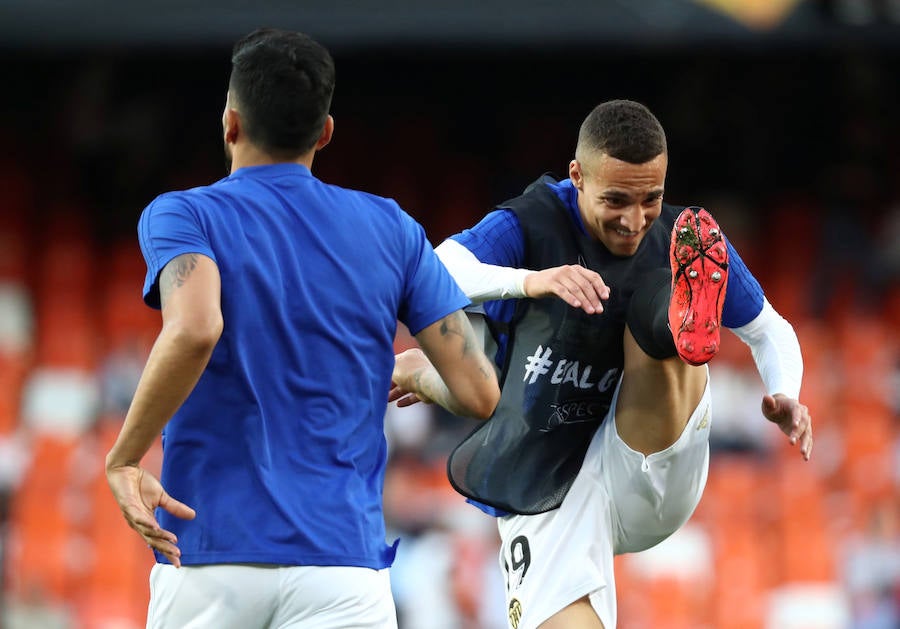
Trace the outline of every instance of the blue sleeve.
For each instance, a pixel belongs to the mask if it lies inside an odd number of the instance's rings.
[[[764,293],[759,283],[751,273],[730,242],[726,240],[729,255],[728,282],[722,316],[722,325],[728,328],[738,328],[750,322],[762,311],[764,300]]]
[[[207,236],[193,208],[183,195],[176,193],[169,193],[158,197],[146,207],[140,218],[138,226],[138,238],[147,267],[143,291],[144,300],[150,307],[161,308],[158,282],[159,276],[165,265],[177,256],[188,253],[197,253],[207,256],[216,261]]]
[[[407,280],[398,318],[404,323],[413,335],[449,314],[468,306],[470,302],[435,253],[420,224],[405,213],[400,212],[404,223],[405,244],[407,255],[406,276]]]
[[[466,502],[476,507],[488,515],[495,517],[502,517],[510,514],[510,513],[500,509],[493,507],[472,499],[467,498]]]
[[[524,258],[524,240],[519,222],[514,212],[507,209],[499,209],[489,213],[475,226],[451,237],[469,250],[483,263],[507,267],[518,268],[522,266]]]

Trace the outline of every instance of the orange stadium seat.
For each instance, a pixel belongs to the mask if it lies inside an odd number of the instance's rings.
[[[849,493],[853,521],[859,524],[871,505],[884,498],[896,495],[896,487],[893,481],[893,470],[898,432],[892,412],[887,405],[870,400],[868,404],[850,403],[845,408],[842,429],[843,460],[840,469],[840,487]]]
[[[119,240],[112,245],[107,255],[110,259],[109,276],[111,283],[117,283],[121,282],[132,283],[132,287],[140,296],[140,289],[143,283],[146,269],[141,250],[136,238]]]
[[[85,629],[102,626],[98,622],[116,619],[123,627],[144,626],[149,598],[149,573],[154,561],[152,553],[137,533],[128,526],[111,494],[102,469],[102,458],[115,441],[121,426],[121,418],[112,416],[101,418],[94,433],[98,470],[90,479],[86,488],[86,499],[90,505],[91,519],[86,533],[92,552],[92,560],[79,583],[78,594],[74,601],[77,614]],[[145,458],[146,468],[158,474],[159,447],[157,443]]]
[[[88,291],[94,283],[94,252],[90,243],[86,240],[71,237],[47,243],[41,248],[41,253],[38,264],[38,275],[36,279],[39,289],[43,291],[72,290]]]
[[[754,458],[737,455],[717,455],[712,458],[706,487],[695,517],[701,517],[709,521],[709,526],[716,529],[734,522],[740,522],[752,520],[758,516],[760,510],[758,489],[768,483],[769,474],[763,462]]]
[[[773,582],[774,576],[769,560],[773,541],[770,535],[760,535],[760,530],[768,530],[775,515],[768,502],[768,493],[762,489],[771,486],[773,473],[768,462],[755,458],[737,455],[718,455],[712,459],[707,486],[700,504],[691,521],[702,522],[712,539],[714,552],[714,570],[712,590],[706,608],[711,616],[708,626],[718,629],[760,629],[762,625],[765,593]]]
[[[30,364],[29,358],[25,354],[11,355],[0,353],[0,437],[11,434],[18,426],[21,403],[22,389]]]
[[[773,558],[780,563],[779,579],[780,583],[803,582],[828,582],[836,577],[835,560],[825,500],[828,495],[814,465],[805,462],[799,456],[783,459],[770,495],[773,501],[778,507],[778,520],[772,531],[778,537],[779,547]]]
[[[765,594],[770,584],[765,564],[770,558],[769,552],[755,522],[749,521],[742,524],[733,524],[715,533],[716,543],[715,582],[712,601],[713,625],[716,629],[760,629],[763,625]]]
[[[66,600],[70,594],[72,585],[69,572],[74,547],[71,532],[71,522],[66,500],[69,496],[70,460],[78,440],[48,436],[37,436],[32,443],[32,459],[21,484],[13,498],[10,515],[10,529],[13,540],[9,557],[9,570],[12,592],[22,596],[36,596],[57,602]]]
[[[713,600],[714,592],[712,580],[714,575],[697,575],[670,571],[657,574],[642,574],[638,571],[629,571],[629,575],[623,579],[621,567],[638,556],[626,555],[623,560],[616,563],[616,583],[619,602],[619,626],[676,629],[696,629],[713,626],[714,616]]]
[[[837,360],[838,351],[834,332],[823,322],[810,319],[793,322],[802,350],[804,366],[804,372],[801,393],[801,401],[809,407],[816,428],[820,428],[827,423],[831,423],[836,419],[835,408],[837,392],[834,382],[837,377],[834,366]]]
[[[86,294],[63,292],[59,293],[41,295],[38,301],[36,352],[36,363],[41,366],[93,369],[98,361],[99,338],[93,311]]]
[[[103,299],[102,322],[103,344],[108,352],[125,347],[133,346],[146,354],[161,330],[161,315],[144,304],[141,295],[141,282],[132,282],[118,281],[108,285],[104,292]]]

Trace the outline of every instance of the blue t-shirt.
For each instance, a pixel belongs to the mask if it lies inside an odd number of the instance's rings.
[[[179,254],[200,253],[216,261],[220,275],[224,330],[201,380],[163,431],[162,483],[172,496],[196,509],[196,520],[186,522],[157,509],[159,524],[177,534],[184,564],[233,563],[269,563],[285,565],[346,565],[380,569],[391,565],[397,545],[387,545],[381,501],[386,455],[383,421],[394,360],[393,345],[398,319],[414,334],[469,302],[435,255],[420,225],[391,200],[322,183],[303,166],[286,163],[243,168],[213,185],[160,195],[142,212],[138,238],[148,267],[143,296],[148,305],[159,307],[158,276],[166,264]]]

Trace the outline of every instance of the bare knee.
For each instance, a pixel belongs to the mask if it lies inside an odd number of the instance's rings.
[[[539,629],[605,629],[603,624],[590,603],[588,597],[583,597],[564,608],[555,614],[539,626]]]

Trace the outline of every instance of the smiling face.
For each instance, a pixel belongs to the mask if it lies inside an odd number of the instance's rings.
[[[589,153],[584,160],[573,159],[569,167],[570,178],[578,192],[577,200],[581,216],[586,229],[591,236],[605,245],[612,254],[623,257],[634,255],[643,238],[661,211],[667,165],[667,153],[662,153],[644,163],[634,164],[611,157],[605,153]]]

